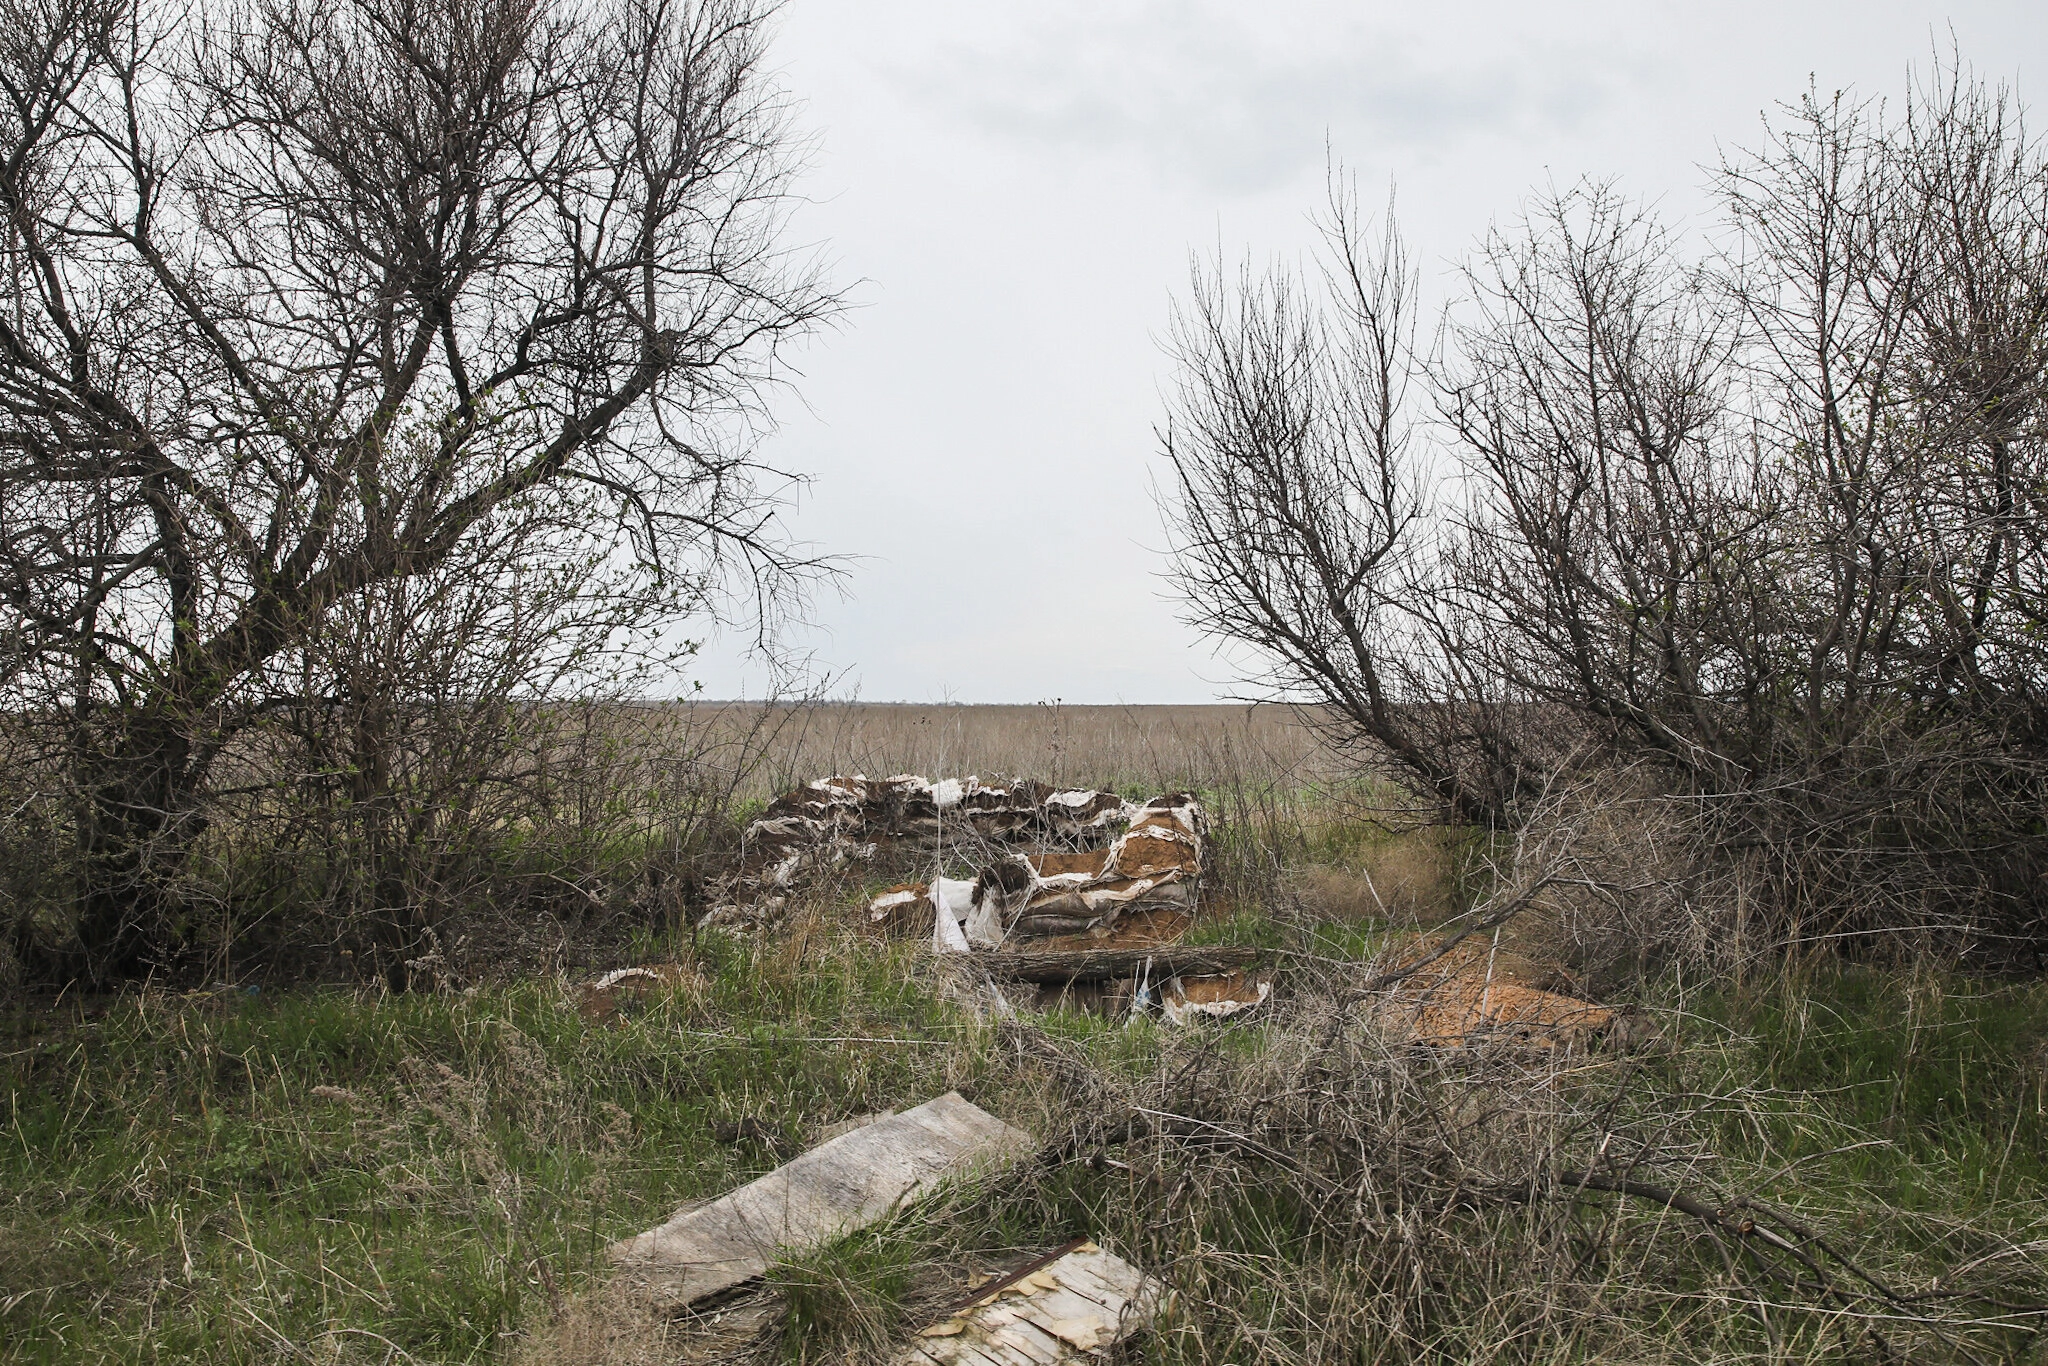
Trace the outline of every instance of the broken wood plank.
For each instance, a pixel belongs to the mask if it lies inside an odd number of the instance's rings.
[[[1011,1286],[1072,1252],[1091,1244],[1092,1239],[1078,1238],[1022,1263],[999,1277],[974,1288],[947,1308],[942,1318],[949,1318],[985,1300],[990,1299]]]
[[[656,1228],[611,1245],[609,1256],[655,1306],[672,1312],[715,1299],[762,1275],[781,1252],[808,1250],[871,1223],[931,1192],[945,1180],[1008,1164],[1034,1151],[1036,1140],[953,1093],[837,1136],[751,1183],[714,1200],[682,1212]]]
[[[1224,973],[1250,966],[1262,956],[1263,950],[1234,946],[1162,946],[1062,952],[996,951],[976,954],[975,963],[997,979],[1052,983],[1102,980],[1137,976],[1147,971],[1155,982],[1178,976],[1198,976]]]
[[[1090,1360],[1146,1325],[1158,1310],[1163,1292],[1159,1283],[1092,1242],[1085,1242],[982,1293],[970,1304],[929,1327],[893,1361],[896,1366],[1058,1366]]]

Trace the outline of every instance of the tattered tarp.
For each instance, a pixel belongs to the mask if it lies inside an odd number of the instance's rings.
[[[699,1208],[687,1209],[653,1230],[613,1244],[608,1255],[655,1305],[674,1311],[715,1299],[762,1275],[780,1252],[807,1250],[871,1223],[932,1191],[945,1180],[1013,1162],[1035,1150],[1034,1137],[993,1117],[953,1091],[908,1111],[888,1116],[824,1142],[772,1172]]]
[[[883,921],[927,901],[933,916],[933,943],[941,953],[995,948],[1020,938],[1108,932],[1127,910],[1192,906],[1203,867],[1207,821],[1199,804],[1187,794],[1172,794],[1122,808],[1117,816],[1128,825],[1105,849],[1072,852],[1047,850],[999,855],[973,879],[944,879],[889,889],[870,903],[870,916]]]

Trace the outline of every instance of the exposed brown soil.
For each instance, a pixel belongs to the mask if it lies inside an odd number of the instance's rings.
[[[1270,979],[1270,974],[1238,970],[1221,974],[1179,978],[1179,998],[1188,1005],[1209,1005],[1231,1003],[1247,1006],[1257,1004],[1261,999],[1259,988],[1261,981]]]
[[[701,975],[693,966],[670,963],[622,969],[611,973],[577,990],[578,1013],[589,1023],[602,1023],[631,1014],[642,1007],[647,997],[682,986],[693,988],[701,985]]]
[[[1617,1020],[1614,1011],[1568,993],[1576,984],[1563,966],[1494,947],[1488,940],[1468,940],[1414,972],[1373,1008],[1382,1027],[1408,1041],[1435,1047],[1462,1047],[1484,1042],[1507,1042],[1545,1048],[1579,1046],[1612,1031]],[[1384,971],[1398,971],[1435,951],[1432,941],[1419,938],[1393,949],[1382,961]]]

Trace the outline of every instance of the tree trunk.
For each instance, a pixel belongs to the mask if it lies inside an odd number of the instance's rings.
[[[110,726],[84,729],[75,749],[81,778],[77,834],[79,856],[75,929],[79,972],[92,987],[103,988],[174,965],[185,945],[186,919],[176,885],[185,857],[204,826],[192,797],[199,775],[193,766],[190,734],[182,719],[155,708],[128,712]]]

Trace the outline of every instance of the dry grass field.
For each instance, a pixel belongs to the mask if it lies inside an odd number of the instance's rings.
[[[836,774],[1027,777],[1059,786],[1111,789],[1210,789],[1245,782],[1282,787],[1313,785],[1344,776],[1345,766],[1327,749],[1303,712],[1275,705],[960,705],[829,702],[797,705],[682,701],[633,709],[652,730],[669,732],[668,751],[691,745],[706,749],[708,762],[745,767],[748,775],[738,794],[745,800],[766,799],[804,780]]]

